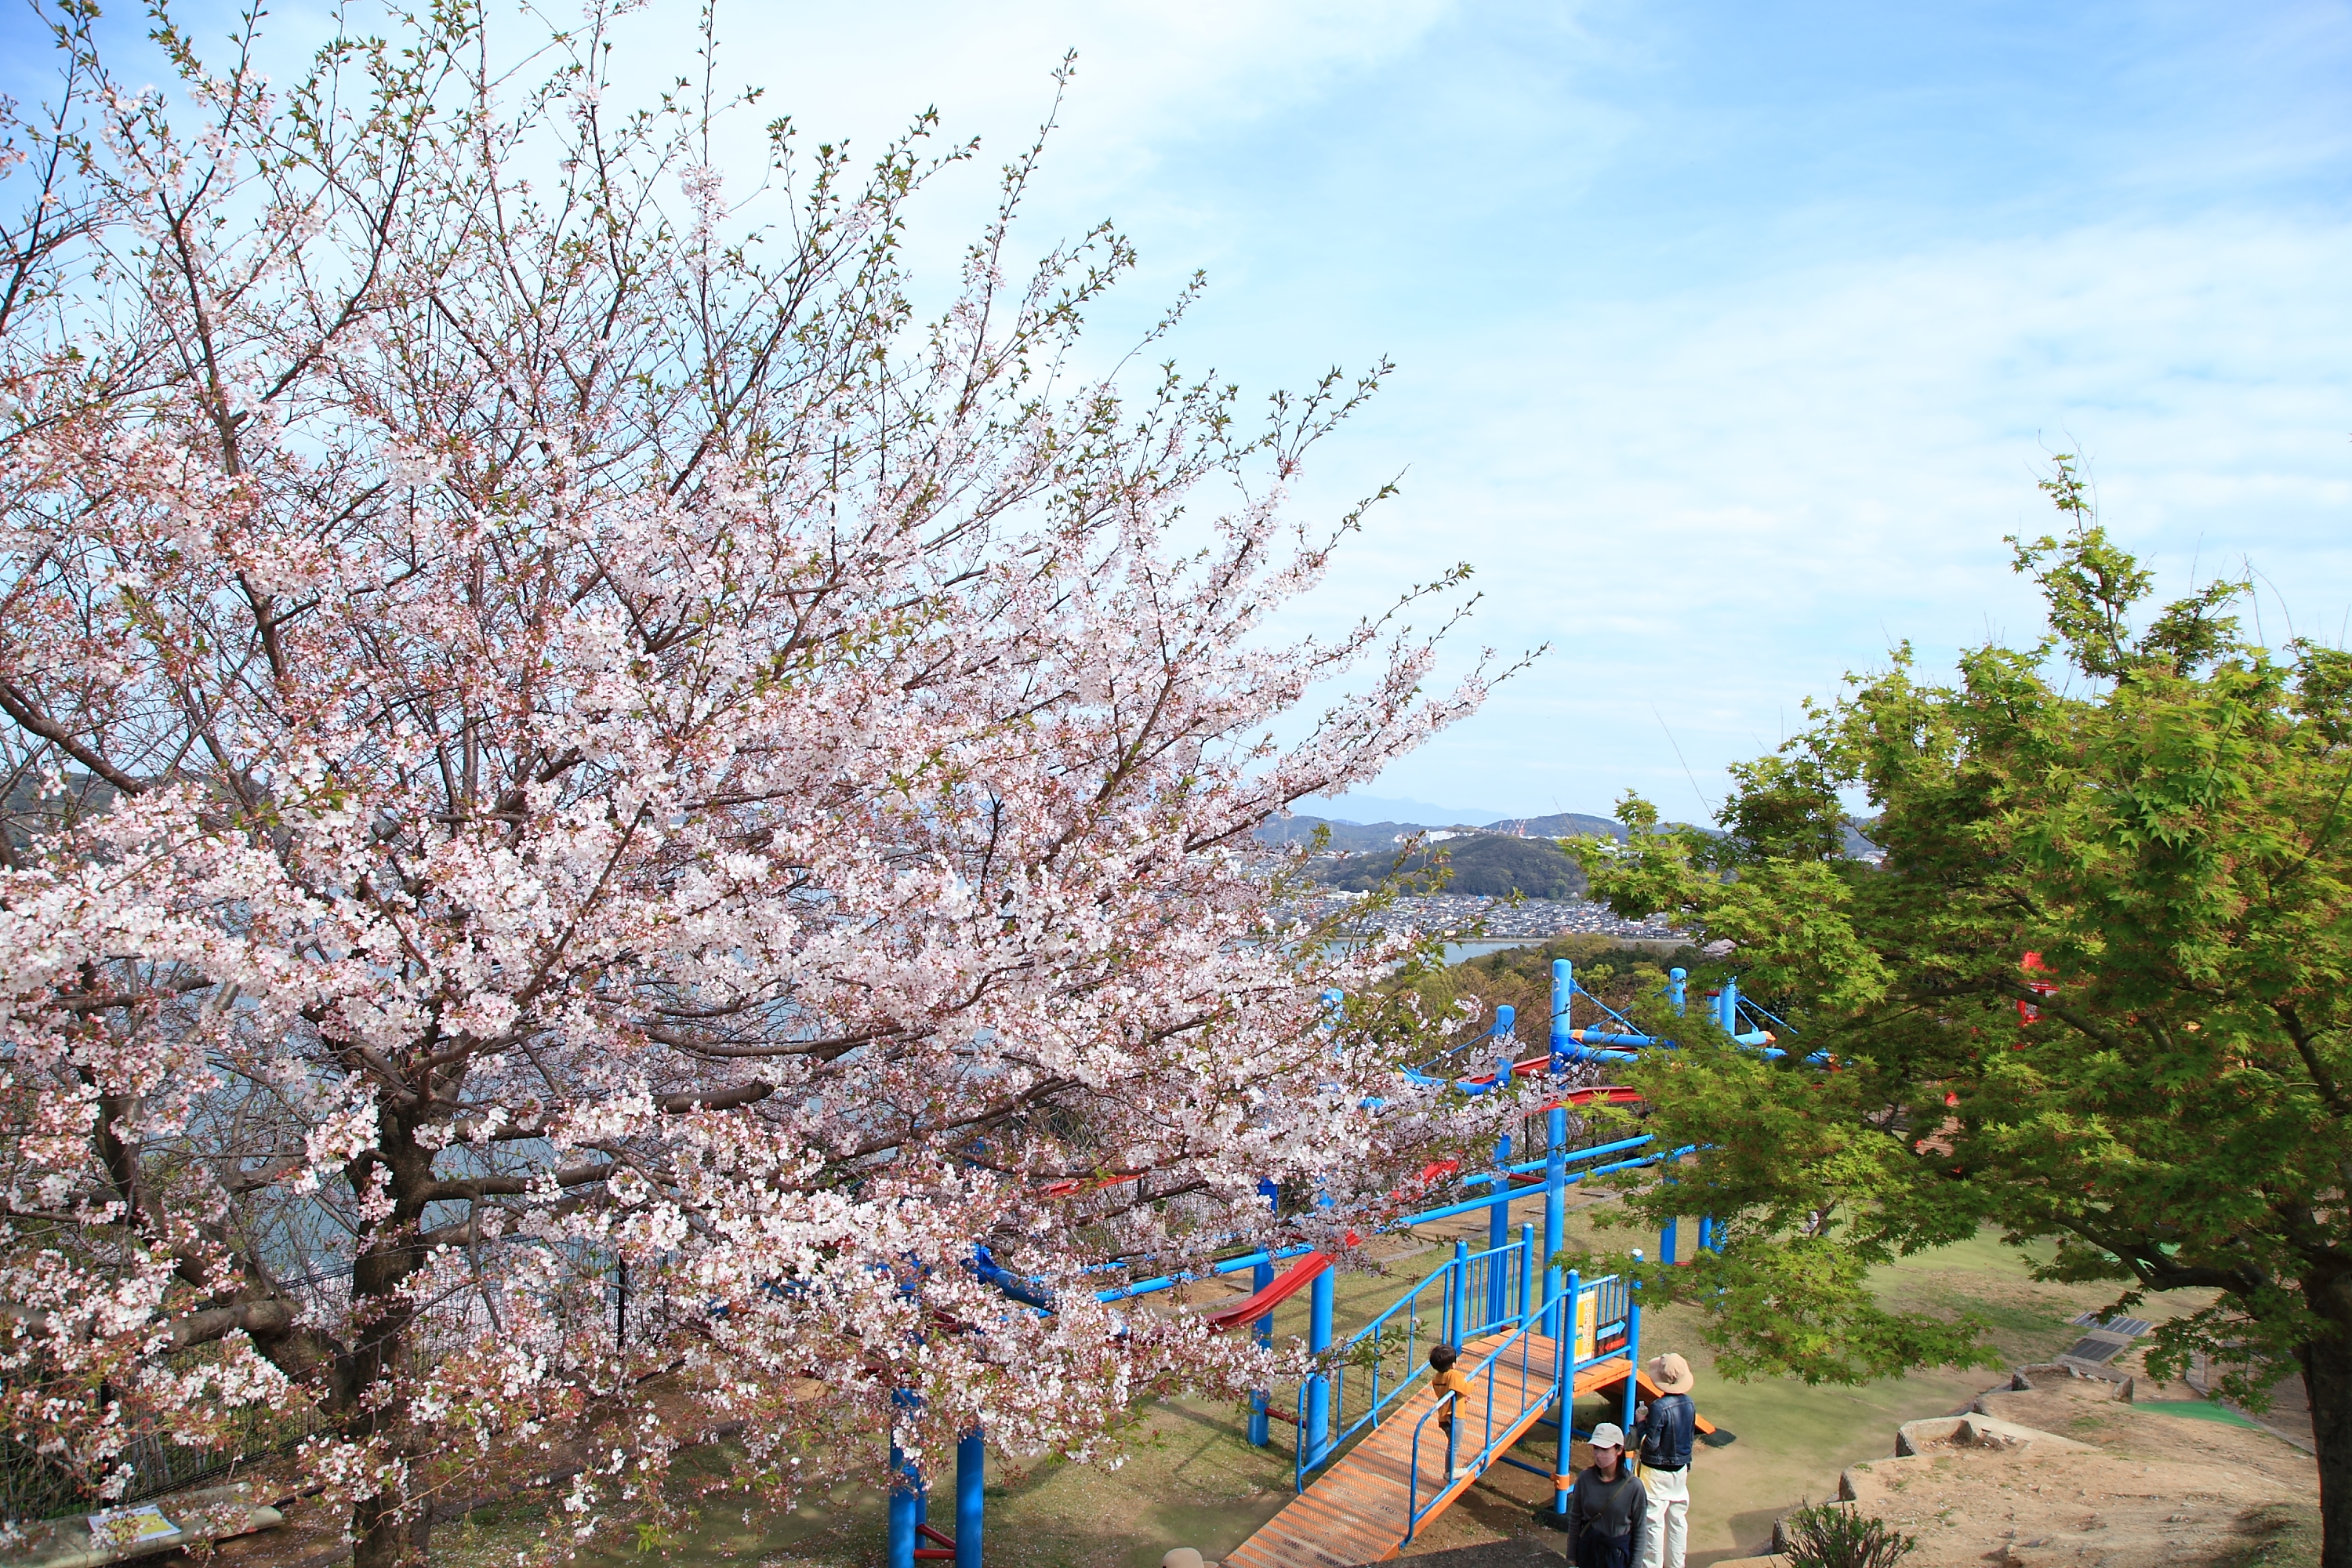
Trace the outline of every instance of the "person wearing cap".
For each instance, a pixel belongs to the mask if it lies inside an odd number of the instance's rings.
[[[1649,1363],[1649,1378],[1659,1389],[1659,1398],[1637,1408],[1636,1432],[1646,1497],[1645,1552],[1640,1568],[1684,1568],[1687,1535],[1688,1475],[1696,1432],[1696,1409],[1689,1394],[1696,1382],[1685,1358],[1666,1352]]]
[[[1617,1425],[1603,1422],[1593,1428],[1590,1439],[1591,1465],[1578,1475],[1569,1496],[1568,1559],[1577,1568],[1636,1568],[1643,1558],[1649,1510],[1645,1489],[1624,1458],[1625,1435]]]

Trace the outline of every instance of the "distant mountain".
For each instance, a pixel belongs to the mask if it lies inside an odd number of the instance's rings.
[[[1405,871],[1423,871],[1442,857],[1449,875],[1442,890],[1454,895],[1499,897],[1517,893],[1530,898],[1566,899],[1583,895],[1588,886],[1583,873],[1550,839],[1480,833],[1462,836],[1422,848],[1407,860]],[[1360,891],[1372,888],[1390,873],[1397,857],[1374,851],[1355,854],[1332,864],[1323,879],[1332,887]]]
[[[1549,816],[1524,818],[1498,819],[1487,826],[1490,832],[1533,838],[1555,838],[1583,836],[1604,835],[1622,841],[1627,836],[1627,828],[1614,820],[1579,813],[1561,813]]]
[[[1361,825],[1310,816],[1297,816],[1265,822],[1255,832],[1264,842],[1284,845],[1307,843],[1313,839],[1318,828],[1328,830],[1327,849],[1339,852],[1360,852],[1394,847],[1400,840],[1418,835],[1440,833],[1470,834],[1479,831],[1467,824],[1444,829],[1402,821]]]
[[[1452,826],[1484,826],[1502,819],[1503,814],[1487,809],[1447,807],[1411,799],[1351,795],[1335,798],[1310,797],[1298,802],[1296,809],[1325,820],[1360,826],[1391,823],[1422,823]]]
[[[1622,841],[1628,836],[1624,826],[1612,819],[1580,813],[1561,813],[1539,817],[1498,819],[1483,826],[1464,821],[1445,825],[1400,820],[1363,824],[1305,815],[1265,823],[1255,832],[1261,841],[1280,846],[1312,842],[1318,829],[1326,831],[1326,851],[1349,857],[1387,854],[1391,858],[1403,842],[1418,835],[1427,837],[1430,847],[1450,845],[1456,881],[1450,890],[1466,893],[1480,891],[1463,883],[1470,863],[1462,852],[1473,842],[1486,841],[1545,843],[1572,837],[1604,836]],[[1858,859],[1879,860],[1883,852],[1864,834],[1874,823],[1848,821],[1843,829],[1845,854]],[[1535,869],[1541,862],[1529,862],[1522,868],[1538,883],[1549,880]],[[1565,896],[1540,892],[1522,882],[1517,889],[1530,897]],[[1720,829],[1700,827],[1709,837],[1720,836]],[[1582,875],[1570,865],[1580,892]],[[1336,885],[1353,888],[1358,882],[1351,879]],[[1481,850],[1482,858],[1496,852]]]

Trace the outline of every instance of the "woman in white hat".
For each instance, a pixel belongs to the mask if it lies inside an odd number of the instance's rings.
[[[1576,1568],[1635,1568],[1642,1562],[1649,1508],[1643,1486],[1623,1457],[1625,1436],[1617,1425],[1603,1422],[1592,1429],[1589,1441],[1591,1464],[1579,1474],[1569,1495],[1568,1560]]]
[[[1696,1410],[1689,1394],[1696,1382],[1685,1358],[1670,1352],[1654,1358],[1647,1370],[1661,1396],[1653,1403],[1637,1407],[1636,1431],[1646,1496],[1647,1513],[1642,1568],[1685,1568],[1688,1508],[1688,1469],[1694,1447]]]

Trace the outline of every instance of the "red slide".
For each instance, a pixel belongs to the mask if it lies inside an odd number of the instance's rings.
[[[1595,1086],[1568,1091],[1551,1102],[1552,1106],[1583,1107],[1597,1100],[1612,1105],[1641,1104],[1643,1097],[1637,1090],[1620,1086]]]
[[[1307,1254],[1264,1289],[1234,1305],[1202,1316],[1202,1321],[1216,1330],[1226,1330],[1245,1323],[1253,1323],[1265,1316],[1330,1267],[1332,1258],[1319,1252]]]

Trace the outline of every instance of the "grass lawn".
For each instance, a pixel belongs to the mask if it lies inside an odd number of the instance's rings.
[[[1152,1568],[1170,1546],[1193,1545],[1213,1559],[1237,1545],[1292,1497],[1291,1430],[1277,1423],[1272,1447],[1251,1449],[1236,1400],[1158,1403],[1135,1413],[1123,1465],[1114,1469],[992,1458],[987,1559],[1012,1568]],[[1646,1312],[1643,1351],[1679,1350],[1694,1363],[1701,1409],[1738,1439],[1727,1447],[1703,1449],[1694,1470],[1691,1560],[1696,1565],[1761,1550],[1776,1517],[1805,1500],[1832,1496],[1840,1469],[1857,1460],[1891,1454],[1896,1424],[1954,1412],[1999,1378],[1998,1372],[1927,1370],[1853,1387],[1811,1387],[1781,1380],[1737,1384],[1716,1376],[1691,1308]],[[2048,1359],[2079,1334],[2067,1320],[2110,1299],[2108,1288],[2040,1284],[2027,1279],[2025,1259],[1988,1237],[1903,1262],[1883,1272],[1882,1295],[1890,1304],[1931,1311],[1972,1308],[1991,1321],[1993,1344],[2010,1365]],[[882,1499],[864,1490],[814,1501],[793,1515],[743,1517],[740,1503],[707,1502],[692,1532],[667,1547],[670,1559],[696,1565],[872,1564],[881,1561]],[[1500,1467],[1415,1542],[1415,1554],[1530,1531],[1531,1509],[1549,1493],[1541,1479]],[[1428,1249],[1390,1260],[1386,1274],[1343,1274],[1335,1284],[1335,1318],[1343,1334],[1371,1317],[1450,1254],[1456,1235],[1482,1247],[1486,1226],[1475,1218],[1427,1227]],[[468,1568],[504,1564],[536,1526],[535,1510],[481,1514],[437,1538],[436,1554]],[[617,1528],[594,1555],[611,1568],[658,1560],[660,1548]],[[1277,1313],[1276,1332],[1304,1334],[1307,1310],[1303,1293]],[[2258,1557],[2284,1568],[2300,1549],[2289,1530]],[[1570,1214],[1570,1236],[1594,1240],[1593,1205]],[[2201,1300],[2158,1300],[2141,1313],[2194,1310]],[[1540,1216],[1540,1199],[1513,1205],[1512,1228]],[[934,1522],[948,1526],[952,1502],[934,1500]]]

